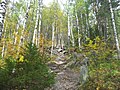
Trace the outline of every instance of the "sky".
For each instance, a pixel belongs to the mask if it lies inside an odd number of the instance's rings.
[[[43,0],[43,4],[47,5],[46,6],[50,3],[54,1],[52,0]]]
[[[43,0],[43,4],[47,6],[55,0]],[[67,0],[58,0],[59,3],[61,7],[62,10],[64,6],[62,5],[65,4]],[[10,1],[15,1],[15,2],[20,0],[12,0]]]
[[[43,0],[43,4],[47,6],[55,0]],[[63,9],[64,6],[62,5],[65,4],[67,0],[58,0],[59,3],[62,9]]]
[[[54,1],[52,0],[43,0],[43,2],[46,6],[47,5],[52,2]],[[61,3],[61,2],[65,4],[65,2],[68,0],[58,0],[59,3]]]

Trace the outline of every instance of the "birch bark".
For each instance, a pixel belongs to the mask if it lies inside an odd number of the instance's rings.
[[[38,0],[39,6],[39,22],[38,35],[38,47],[40,44],[40,36],[41,30],[42,18],[42,12],[43,0]]]
[[[1,53],[2,59],[5,55],[6,47],[6,41],[5,39],[3,42],[2,51],[2,55]],[[4,40],[6,37],[6,28],[4,31],[4,38],[3,36]]]
[[[67,15],[67,20],[68,26],[67,24],[68,30],[67,34],[68,36],[67,35],[68,40],[67,42],[68,46],[68,51],[70,52],[69,48],[70,46],[70,36],[71,32],[70,23],[70,9],[69,11],[70,7],[70,0],[68,0],[67,5],[67,10],[68,8],[67,12],[68,16]]]
[[[70,46],[70,30],[71,32],[70,27],[70,15],[68,10],[68,49]]]
[[[79,50],[81,46],[80,39],[80,30],[78,17],[77,12],[76,13],[76,20],[77,24],[78,36],[78,40]]]
[[[115,41],[116,41],[116,46],[118,53],[118,57],[120,60],[120,51],[118,38],[117,33],[117,29],[116,28],[114,15],[112,6],[111,1],[112,0],[109,0],[109,4],[110,8],[111,16],[113,28]]]
[[[1,41],[3,30],[4,32],[5,33],[6,33],[6,29],[5,31],[4,29],[4,22],[6,11],[7,6],[6,8],[6,6],[8,2],[8,0],[2,0],[2,2],[0,4],[0,39]],[[5,47],[6,41],[3,41],[2,53],[1,56],[4,57],[5,51]],[[5,35],[4,33],[4,38],[6,38],[6,34]]]
[[[18,38],[17,37],[18,33],[19,25],[21,21],[20,17],[19,15],[16,27],[15,33],[14,38],[15,36],[14,40],[13,44],[14,43],[15,46],[17,44],[17,40]],[[22,7],[20,8],[20,12],[21,14]]]
[[[52,42],[51,53],[51,57],[53,54],[54,44],[55,32],[55,23],[53,21],[52,28]]]
[[[23,31],[22,29],[20,40],[19,47],[23,45],[24,45],[24,36],[26,25],[26,24],[28,17],[28,13],[30,9],[30,2],[31,4],[30,0],[28,3],[27,10],[25,15],[25,19],[23,25]]]
[[[25,12],[25,17],[23,25],[23,31],[22,29],[20,39],[18,47],[17,56],[19,55],[20,47],[24,45],[24,39],[25,35],[23,34],[25,34],[26,24],[28,17],[28,13],[30,9],[31,0],[30,2],[29,0],[27,7],[26,14]]]
[[[37,29],[38,25],[39,13],[39,8],[37,8],[36,20],[35,27],[33,35],[33,38],[32,43],[35,44],[37,37]],[[36,44],[37,46],[37,43]]]
[[[73,29],[72,16],[71,17],[71,22],[70,29],[72,40],[72,45],[74,48],[75,45],[74,40]]]
[[[4,27],[4,21],[6,10],[7,7],[6,6],[8,2],[8,0],[2,0],[0,4],[0,40],[2,38],[2,34]]]

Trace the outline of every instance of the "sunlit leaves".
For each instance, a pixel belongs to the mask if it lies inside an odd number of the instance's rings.
[[[101,89],[99,90],[103,89],[107,90],[112,89],[112,90],[117,89],[119,88],[118,83],[119,85],[119,81],[118,77],[120,76],[119,61],[120,62],[119,60],[115,60],[115,58],[113,58],[114,53],[107,45],[107,43],[106,43],[98,37],[97,36],[94,40],[90,40],[89,38],[86,39],[87,43],[87,45],[85,45],[85,47],[87,50],[86,54],[89,58],[89,71],[90,77],[89,81],[85,84],[84,89],[85,89],[86,84],[88,88],[91,89],[95,86],[96,89]]]
[[[2,59],[0,59],[0,69],[4,69],[5,67],[5,61]]]
[[[85,7],[85,1],[83,0],[77,0],[76,5],[76,9],[81,12],[84,13],[85,13],[86,8]]]

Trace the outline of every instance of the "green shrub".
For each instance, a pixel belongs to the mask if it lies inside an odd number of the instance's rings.
[[[9,57],[9,58],[5,60],[5,68],[1,68],[0,71],[0,88],[1,90],[8,89],[18,89],[23,90],[21,89],[36,90],[42,90],[47,87],[48,87],[52,84],[54,84],[54,76],[55,76],[54,74],[50,72],[49,68],[47,66],[44,61],[48,59],[48,58],[45,57],[45,55],[41,55],[39,52],[38,48],[34,45],[32,45],[31,43],[27,45],[24,51],[24,54],[20,55],[18,59],[16,60],[15,60],[11,57]]]
[[[89,56],[89,80],[82,86],[83,90],[116,90],[120,89],[119,85],[120,80],[119,76],[120,78],[120,70],[119,68],[120,64],[120,60],[116,60],[113,58],[114,52],[114,50],[110,49],[110,47],[98,37],[96,37],[94,42],[92,40],[88,39],[88,44],[85,45],[86,55],[88,58]],[[80,90],[82,90],[81,88]]]

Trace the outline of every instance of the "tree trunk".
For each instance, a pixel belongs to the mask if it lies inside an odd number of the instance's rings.
[[[2,2],[0,4],[0,41],[2,37],[2,33],[4,28],[4,22],[6,11],[6,6],[8,1],[6,0],[2,0]],[[5,48],[6,44],[6,41],[4,39],[3,43],[2,52],[1,56],[4,57],[6,46]],[[6,38],[6,30],[4,30],[4,38]]]
[[[17,37],[18,33],[18,30],[20,25],[19,25],[21,21],[20,16],[21,15],[19,15],[16,27],[14,38],[13,44],[16,45],[17,44],[17,40],[18,36]],[[21,14],[22,7],[20,8],[20,12]]]
[[[70,28],[72,40],[72,45],[74,48],[75,44],[74,41],[73,28],[72,17],[71,18],[71,23]]]
[[[114,15],[112,7],[111,0],[109,0],[110,9],[112,22],[114,34],[114,37],[116,42],[116,46],[118,53],[118,57],[120,60],[120,51],[118,38],[117,33],[117,29],[116,28]]]
[[[104,27],[104,38],[106,42],[107,39],[107,22],[108,24],[107,19],[105,16],[103,25]]]
[[[52,42],[51,53],[51,57],[53,54],[54,44],[54,40],[55,36],[54,33],[55,35],[55,23],[53,21],[52,28]]]
[[[42,18],[42,10],[43,0],[38,0],[39,6],[39,22],[38,35],[38,48],[40,44],[40,36],[41,30]]]
[[[39,14],[39,10],[37,9],[36,19],[35,28],[34,30],[32,43],[35,44],[36,38],[37,40],[37,30],[38,24]]]
[[[81,46],[80,39],[80,30],[78,17],[77,12],[76,13],[76,20],[77,24],[78,36],[78,40],[79,50]]]
[[[1,54],[2,58],[5,56],[6,46],[6,40],[3,41],[2,52],[2,56]],[[6,30],[4,30],[4,37],[2,38],[6,39]]]
[[[18,47],[17,56],[18,57],[20,49],[20,47],[24,45],[25,34],[26,24],[28,17],[28,13],[30,9],[31,0],[30,2],[29,0],[27,8],[25,15],[25,19],[23,25],[23,31],[22,29],[20,39]]]
[[[70,46],[70,30],[71,32],[70,27],[70,16],[68,12],[68,49]]]
[[[2,38],[2,34],[4,27],[4,22],[6,10],[6,7],[8,0],[2,0],[0,4],[0,40]]]
[[[26,23],[28,18],[28,13],[30,9],[30,3],[32,2],[28,2],[27,10],[25,15],[25,19],[23,25],[23,29],[21,33],[20,42],[19,43],[19,47],[23,45],[24,41],[24,35],[26,27]]]
[[[15,37],[13,43],[15,46],[17,42],[17,38],[19,26],[19,20],[16,26],[16,29],[14,37]]]

